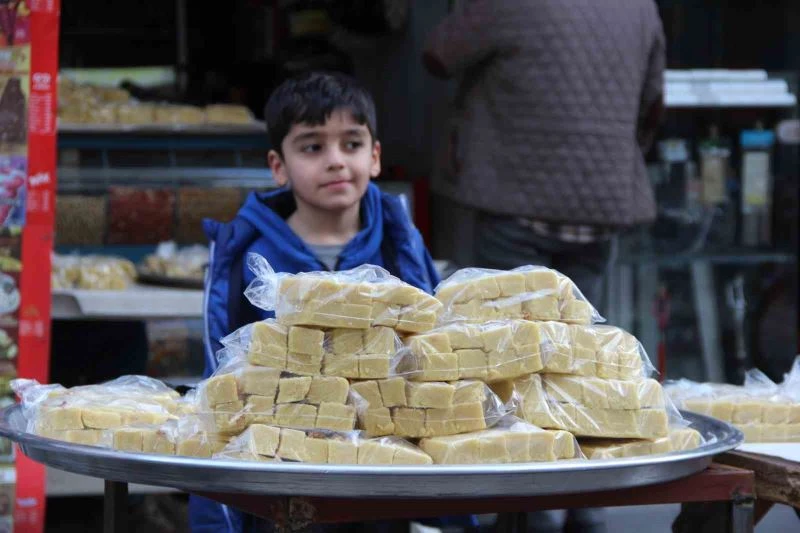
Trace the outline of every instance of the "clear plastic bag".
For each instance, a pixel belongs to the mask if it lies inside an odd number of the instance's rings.
[[[123,290],[131,286],[136,278],[136,270],[132,262],[122,258],[103,256],[62,256],[53,254],[52,269],[52,279],[53,287],[59,289]]]
[[[684,379],[667,383],[665,387],[668,394],[679,408],[716,418],[732,424],[743,432],[746,442],[800,442],[800,404],[792,399],[791,392],[784,385],[778,386],[758,370],[751,370],[746,374],[745,386],[709,383],[699,383]]]
[[[643,456],[690,450],[700,447],[704,442],[702,435],[694,429],[686,427],[670,427],[668,436],[652,440],[630,439],[580,439],[579,444],[582,452],[587,459],[611,459]]]
[[[435,464],[487,464],[541,462],[580,458],[580,450],[573,435],[565,431],[557,431],[544,430],[512,416],[506,416],[493,428],[466,434],[425,438],[420,441],[419,447],[431,456]]]
[[[263,424],[302,429],[326,429],[344,431],[355,429],[356,409],[347,403],[350,390],[349,382],[345,378],[330,376],[299,376],[276,369],[252,365],[242,358],[233,357],[224,361],[213,375],[199,384],[197,388],[197,412],[215,432],[236,436],[252,424]]]
[[[303,326],[283,326],[273,319],[269,319],[244,326],[221,340],[226,353],[244,356],[251,364],[289,372],[299,375],[321,375],[355,379],[377,379],[390,377],[390,365],[396,351],[404,345],[393,329],[385,326],[376,326],[363,329],[353,329],[339,328],[325,329]]]
[[[506,405],[481,381],[434,382],[412,382],[399,377],[389,379],[357,382],[351,385],[351,402],[357,409],[359,426],[369,437],[376,437],[392,435],[409,438],[416,438],[464,433],[482,430],[492,426],[514,409],[513,405]]]
[[[544,375],[535,374],[514,381],[514,398],[518,405],[518,415],[528,422],[543,428],[565,430],[582,437],[596,437],[654,439],[667,436],[669,424],[682,424],[683,419],[670,401],[657,381],[650,379],[633,381],[611,380],[589,377],[548,374]]]
[[[196,245],[180,248],[172,241],[159,243],[155,253],[146,257],[143,263],[143,269],[151,273],[170,277],[196,279],[202,279],[209,259],[209,248],[203,245]]]
[[[425,332],[435,326],[441,306],[438,300],[423,291],[403,282],[380,267],[365,265],[351,270],[336,272],[316,272],[296,274],[276,273],[263,257],[250,253],[248,257],[248,265],[256,276],[246,290],[245,295],[253,305],[262,309],[275,312],[277,322],[287,326],[307,326],[321,328],[367,329],[371,326],[384,326],[408,333]]]
[[[507,271],[473,268],[460,269],[438,285],[434,293],[444,306],[440,319],[442,323],[458,322],[479,322],[502,319],[519,319],[543,321],[562,321],[567,323],[588,324],[605,321],[570,279],[554,270],[539,266],[526,266]]]

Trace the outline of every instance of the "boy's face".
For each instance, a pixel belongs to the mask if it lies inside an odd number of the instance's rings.
[[[347,109],[333,112],[324,125],[294,124],[282,143],[283,158],[274,149],[269,152],[268,159],[275,181],[281,186],[290,185],[299,205],[304,203],[314,208],[329,211],[345,210],[359,203],[365,193],[370,179],[378,176],[380,172],[380,143],[373,140],[366,125],[358,124]]]

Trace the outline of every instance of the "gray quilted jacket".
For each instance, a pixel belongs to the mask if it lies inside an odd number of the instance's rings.
[[[461,11],[449,15],[430,35],[423,58],[430,72],[441,77],[459,76],[460,82],[448,145],[437,169],[434,189],[464,204],[490,212],[563,223],[621,227],[649,221],[656,217],[653,193],[647,177],[642,150],[653,136],[661,112],[665,55],[663,30],[654,0],[470,0]]]

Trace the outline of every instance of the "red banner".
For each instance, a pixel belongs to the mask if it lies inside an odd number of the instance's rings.
[[[56,182],[56,134],[58,55],[60,0],[28,0],[29,18],[29,57],[22,51],[17,57],[29,60],[28,82],[27,143],[27,173],[24,229],[22,235],[20,288],[21,302],[18,315],[19,355],[16,371],[20,377],[34,378],[43,382],[48,382],[49,361],[51,293],[50,288]],[[24,533],[39,533],[43,531],[46,495],[45,484],[45,468],[19,453],[17,457],[17,494],[13,530]],[[19,31],[19,17],[15,36],[24,35],[25,31]]]

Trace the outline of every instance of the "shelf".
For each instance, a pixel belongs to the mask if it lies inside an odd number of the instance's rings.
[[[67,472],[53,468],[47,467],[46,472],[47,472],[46,495],[52,497],[85,496],[102,496],[104,493],[104,480],[100,479]],[[155,486],[132,484],[128,487],[131,494],[146,494],[169,493],[179,492],[175,489]]]
[[[156,186],[195,185],[202,180],[204,186],[237,187],[260,189],[272,188],[276,186],[270,170],[266,168],[222,167],[123,167],[101,168],[61,166],[58,170],[58,191],[83,191],[89,188],[105,188],[115,185],[129,185],[133,183],[142,186]]]
[[[54,290],[52,298],[52,318],[58,320],[112,320],[135,319],[139,320],[169,318],[202,318],[203,291],[152,287],[136,285],[130,289],[122,291],[76,290]]]
[[[151,129],[135,131],[124,131],[113,129],[87,129],[81,131],[60,129],[57,137],[58,149],[109,150],[158,151],[180,150],[205,151],[262,150],[266,153],[269,147],[267,135],[264,130],[221,129],[212,131],[196,130]]]

